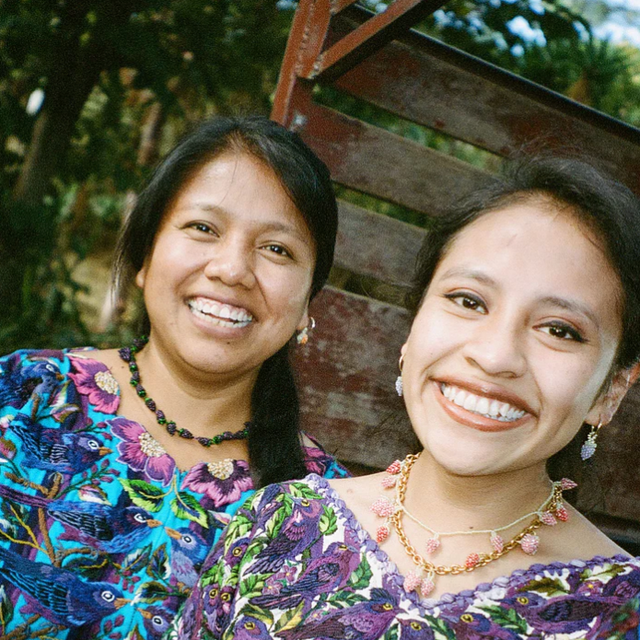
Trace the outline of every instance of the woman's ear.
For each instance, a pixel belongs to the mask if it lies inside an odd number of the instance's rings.
[[[137,273],[135,277],[135,283],[140,289],[144,289],[144,286],[146,278],[147,264],[146,260],[142,267]]]
[[[297,327],[297,331],[299,332],[310,326],[309,325],[310,323],[309,308],[308,310],[309,303],[307,302],[304,312],[299,323]]]
[[[628,391],[636,381],[640,375],[640,361],[630,367],[619,370],[614,376],[606,391],[597,400],[587,416],[585,422],[594,425],[605,425],[609,423],[615,414],[620,404]]]

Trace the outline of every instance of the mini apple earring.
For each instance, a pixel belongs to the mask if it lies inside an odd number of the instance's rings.
[[[316,324],[314,317],[309,317],[309,322],[307,326],[306,326],[297,334],[296,338],[298,345],[304,345],[308,343],[309,337],[309,331],[311,331],[315,328]]]
[[[602,425],[602,421],[600,421],[597,426],[593,424],[586,440],[583,444],[581,448],[580,455],[582,460],[585,461],[590,458],[595,454],[597,447],[597,439],[598,433]]]
[[[395,388],[398,396],[403,397],[403,385],[402,372],[404,357],[404,355],[401,355],[398,364],[400,372],[395,382]]]

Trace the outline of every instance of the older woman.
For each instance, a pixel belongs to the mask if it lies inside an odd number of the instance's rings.
[[[296,135],[263,118],[219,118],[202,124],[173,150],[157,170],[126,223],[117,258],[118,275],[123,286],[133,279],[144,295],[146,335],[121,350],[20,351],[0,359],[0,625],[2,638],[160,638],[196,580],[202,561],[231,516],[256,485],[302,477],[311,471],[327,476],[344,475],[333,459],[299,432],[297,395],[287,355],[294,335],[304,344],[313,325],[307,305],[324,284],[331,266],[337,225],[336,206],[328,171]]]
[[[640,207],[629,191],[580,161],[548,158],[522,164],[508,177],[491,183],[430,228],[422,251],[412,303],[414,321],[400,357],[401,376],[398,386],[424,451],[393,463],[385,473],[360,478],[328,481],[317,476],[264,488],[239,511],[209,559],[198,583],[169,636],[173,638],[278,638],[296,640],[311,638],[406,639],[637,638],[640,565],[565,502],[564,493],[576,487],[572,479],[548,476],[548,461],[587,431],[581,458],[588,459],[637,373],[640,350]]]

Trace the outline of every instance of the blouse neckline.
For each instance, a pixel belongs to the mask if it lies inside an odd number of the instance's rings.
[[[384,566],[388,576],[413,603],[428,610],[450,606],[461,599],[474,599],[479,595],[495,589],[508,587],[512,582],[529,574],[538,574],[545,570],[578,569],[582,570],[588,567],[601,565],[605,563],[628,562],[633,561],[640,566],[640,558],[636,558],[619,554],[609,557],[597,555],[588,560],[575,559],[565,563],[558,561],[547,564],[535,563],[524,569],[517,569],[507,575],[495,577],[491,582],[482,582],[472,589],[465,589],[456,593],[445,593],[438,599],[420,598],[416,592],[407,592],[404,588],[404,577],[394,562],[387,553],[362,525],[338,493],[330,484],[328,480],[315,474],[309,474],[302,482],[307,481],[321,490],[326,497],[333,503],[334,507],[345,519],[348,527],[352,528],[358,536],[366,550],[372,553]]]

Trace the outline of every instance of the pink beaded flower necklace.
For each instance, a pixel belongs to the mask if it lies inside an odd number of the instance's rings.
[[[404,504],[410,469],[418,458],[420,454],[407,456],[403,461],[397,460],[387,468],[387,475],[380,481],[384,489],[395,489],[395,497],[391,499],[382,495],[371,504],[371,510],[386,521],[376,529],[376,538],[379,544],[388,538],[393,527],[405,551],[417,566],[417,571],[410,572],[405,578],[404,586],[407,591],[419,590],[425,598],[434,590],[436,576],[453,575],[469,572],[493,562],[518,546],[527,554],[534,555],[539,547],[539,537],[534,532],[543,525],[552,526],[559,521],[568,521],[568,512],[562,502],[562,492],[576,487],[576,483],[566,478],[552,484],[550,494],[537,509],[520,517],[509,524],[488,530],[437,532],[410,513]],[[424,549],[429,556],[441,546],[441,538],[465,535],[488,535],[493,550],[489,553],[470,553],[463,564],[445,565],[437,565],[421,556],[408,539],[402,523],[403,514],[407,516],[430,534]],[[531,518],[531,522],[506,543],[500,533]]]

